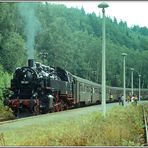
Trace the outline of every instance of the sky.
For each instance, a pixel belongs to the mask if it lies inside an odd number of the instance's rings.
[[[138,25],[141,27],[147,27],[148,29],[148,1],[109,1],[107,2],[109,6],[105,11],[106,16],[108,16],[112,18],[116,17],[117,21],[119,22],[120,20],[128,22],[127,23],[128,27],[132,27],[134,25]],[[49,0],[49,3],[59,4],[63,4],[67,6],[68,8],[72,7],[79,8],[81,9],[82,5],[86,13],[90,13],[95,12],[97,16],[98,15],[101,14],[102,16],[102,12],[100,8],[98,8],[98,4],[100,4],[100,2],[98,1],[54,1],[56,2],[51,1],[51,3]]]

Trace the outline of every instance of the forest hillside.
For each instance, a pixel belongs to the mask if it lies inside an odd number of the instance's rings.
[[[48,53],[47,59],[44,60],[45,64],[53,66],[59,66],[78,76],[91,80],[98,83],[101,83],[101,72],[102,30],[102,23],[101,16],[98,16],[94,13],[86,14],[83,8],[79,9],[75,8],[68,8],[63,5],[57,5],[39,2],[39,3],[11,3],[0,3],[0,69],[0,96],[2,90],[9,85],[10,77],[16,68],[27,65],[27,58],[33,58],[37,61],[42,62],[41,58],[38,54],[43,51]],[[122,87],[123,67],[123,58],[121,55],[124,51],[128,54],[126,58],[126,74],[127,78],[126,81],[127,87],[130,87],[131,67],[135,68],[134,77],[134,87],[138,87],[138,73],[142,74],[142,88],[148,88],[148,28],[144,27],[136,26],[129,28],[124,21],[117,22],[116,18],[112,19],[108,17],[106,20],[106,58],[107,85]]]

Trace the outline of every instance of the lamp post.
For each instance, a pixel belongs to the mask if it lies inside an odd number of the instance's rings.
[[[141,92],[141,75],[139,73],[139,100],[140,102]]]
[[[133,74],[134,68],[131,68],[131,93],[133,96]]]
[[[107,3],[103,2],[97,6],[100,8],[102,8],[102,12],[103,16],[102,21],[102,100],[103,114],[105,118],[106,112],[106,65],[105,60],[106,62],[105,53],[106,44],[105,46],[106,42],[105,41],[105,8],[109,7],[109,5]]]
[[[126,53],[122,53],[123,59],[123,93],[124,99],[124,103],[123,103],[125,107],[126,92],[126,81],[125,68],[125,57],[128,55]]]

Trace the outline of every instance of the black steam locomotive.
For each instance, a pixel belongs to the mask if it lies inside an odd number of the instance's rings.
[[[74,104],[74,100],[72,94],[72,78],[71,80],[72,75],[68,72],[64,70],[59,67],[51,67],[43,65],[39,63],[35,63],[33,59],[29,59],[28,61],[28,65],[27,67],[17,68],[15,72],[11,81],[11,94],[8,98],[4,100],[4,104],[12,108],[12,109],[16,115],[24,111],[28,111],[34,114],[44,113],[63,110],[64,109],[66,109]]]

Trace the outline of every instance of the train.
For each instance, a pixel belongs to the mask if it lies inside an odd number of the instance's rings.
[[[68,71],[60,67],[47,66],[38,62],[33,59],[28,59],[28,65],[24,67],[20,67],[16,69],[11,80],[11,85],[9,89],[10,91],[9,95],[4,99],[4,105],[11,108],[15,116],[16,116],[24,112],[28,112],[33,115],[37,115],[52,112],[57,112],[65,110],[76,107],[101,103],[101,85],[96,83],[89,80],[84,79],[72,74]],[[118,101],[119,96],[121,96],[123,92],[123,88],[107,86],[107,91],[106,102],[114,102]],[[148,89],[144,89],[140,92],[143,97],[148,99]],[[131,90],[130,87],[126,89],[127,94],[130,94]],[[138,89],[134,89],[134,92],[138,94]]]

